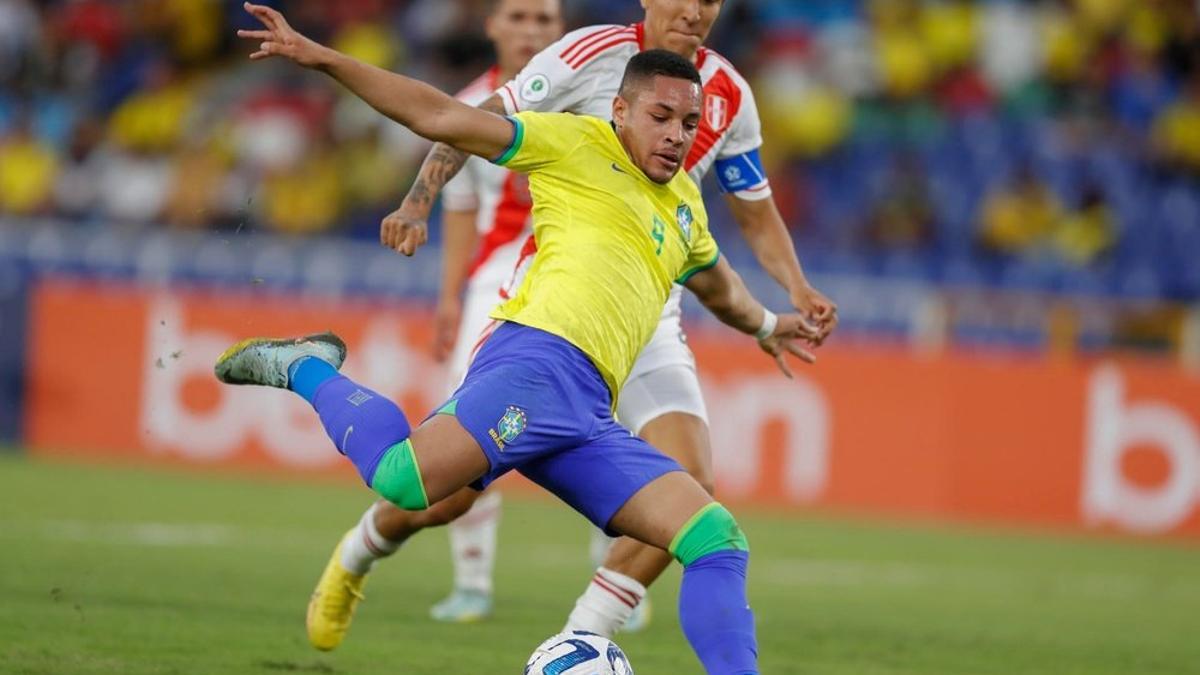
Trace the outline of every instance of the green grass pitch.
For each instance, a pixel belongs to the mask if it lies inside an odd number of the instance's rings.
[[[428,609],[447,590],[450,574],[444,533],[425,532],[375,571],[354,628],[341,649],[325,655],[308,648],[302,624],[307,597],[338,535],[358,516],[371,497],[364,488],[64,464],[0,457],[0,673],[292,673],[519,674],[529,651],[558,628],[590,573],[585,522],[553,500],[511,496],[504,507],[497,577],[497,613],[491,622],[468,626],[441,625],[426,619]],[[884,525],[822,516],[790,517],[737,510],[752,543],[751,598],[758,618],[762,671],[768,675],[865,675],[1200,674],[1200,546],[918,526]],[[680,573],[672,569],[653,590],[656,616],[648,632],[617,637],[640,675],[701,673],[682,636],[673,610]]]

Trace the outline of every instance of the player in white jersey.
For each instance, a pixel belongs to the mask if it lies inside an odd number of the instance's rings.
[[[594,26],[574,31],[535,56],[523,70],[480,107],[502,114],[521,110],[566,111],[608,118],[628,58],[644,49],[663,48],[693,59],[704,81],[705,115],[685,167],[697,183],[714,165],[722,192],[749,245],[764,268],[789,294],[792,304],[822,328],[822,340],[836,327],[836,305],[809,284],[800,267],[791,238],[774,202],[758,153],[762,140],[756,105],[748,84],[730,63],[702,45],[723,5],[722,0],[641,0],[647,14],[643,24]],[[674,458],[712,492],[713,482],[707,418],[692,356],[680,325],[680,289],[675,287],[652,341],[645,347],[623,387],[617,417],[629,429]],[[624,538],[613,545],[568,619],[568,627],[610,636],[627,621],[645,597],[646,588],[671,562],[669,554]],[[425,239],[425,225],[434,195],[466,160],[464,155],[439,144],[434,148],[401,208],[383,224],[381,240],[410,256]],[[377,529],[375,535],[402,541],[422,526],[412,514],[389,519],[392,530]],[[476,497],[467,490],[432,508],[444,519],[462,512]],[[470,516],[474,527],[485,528],[487,519]],[[535,255],[535,242],[529,241],[523,252]],[[379,511],[406,513],[387,506],[378,506]]]
[[[474,155],[443,190],[444,219],[443,269],[435,320],[434,357],[446,365],[446,392],[451,394],[462,380],[472,354],[488,324],[488,314],[500,300],[500,291],[510,279],[530,231],[531,200],[527,174],[515,173]],[[336,561],[331,560],[310,603],[307,624],[309,639],[316,648],[331,649],[341,641],[373,560],[395,550],[403,538],[395,533],[407,528],[445,525],[475,503],[472,515],[479,523],[459,530],[450,528],[455,571],[455,594],[432,609],[434,619],[466,621],[485,617],[491,610],[492,571],[500,495],[494,489],[476,501],[474,494],[457,496],[423,512],[402,512],[383,500],[372,506],[354,528],[342,539]],[[456,98],[475,106],[492,96],[499,86],[514,77],[530,59],[563,34],[560,0],[495,0],[485,30],[496,48],[497,64],[461,91]],[[321,589],[331,583],[340,590],[333,593]]]

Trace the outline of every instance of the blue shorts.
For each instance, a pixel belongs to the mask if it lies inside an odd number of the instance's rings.
[[[567,341],[546,331],[506,322],[495,330],[473,359],[464,380],[440,412],[452,414],[477,441],[489,459],[490,471],[473,486],[481,489],[514,468],[555,495],[607,532],[610,519],[640,489],[666,473],[683,470],[680,465],[617,423],[613,417],[609,387],[588,356]]]

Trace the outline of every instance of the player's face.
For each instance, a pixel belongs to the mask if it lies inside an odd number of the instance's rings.
[[[691,59],[707,38],[723,4],[723,0],[640,0],[645,12],[645,24],[648,32],[656,37],[656,47],[666,49]]]
[[[694,142],[700,119],[703,93],[699,85],[688,80],[664,76],[656,76],[635,89],[632,101],[619,97],[614,101],[613,119],[623,144],[635,164],[654,182],[664,184],[670,181],[682,166]]]
[[[532,57],[561,37],[563,30],[563,24],[559,0],[498,0],[486,26],[487,34],[496,47],[499,64],[502,70],[516,74]]]

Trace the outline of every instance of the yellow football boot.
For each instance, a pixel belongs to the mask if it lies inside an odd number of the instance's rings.
[[[335,549],[320,578],[308,605],[306,623],[307,632],[310,643],[317,649],[327,651],[334,649],[343,641],[348,630],[358,603],[365,598],[362,593],[367,575],[355,575],[346,570],[340,562],[344,536]]]

